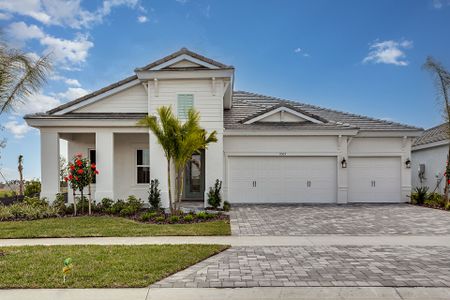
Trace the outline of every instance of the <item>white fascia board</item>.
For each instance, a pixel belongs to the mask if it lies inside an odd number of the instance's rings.
[[[421,135],[422,135],[423,131],[419,130],[408,130],[404,131],[400,130],[395,130],[375,131],[368,131],[360,130],[358,136],[363,137],[413,137],[417,137]]]
[[[191,62],[205,67],[211,69],[218,69],[218,67],[202,60],[200,60],[191,56],[186,54],[182,54],[168,61],[158,65],[150,69],[150,70],[154,71],[164,69],[162,68],[168,67],[179,62],[183,60],[186,60]]]
[[[247,130],[241,130],[225,129],[224,136],[340,136],[338,135],[345,136],[354,136],[358,134],[358,130],[298,130],[288,130],[282,131],[276,130],[272,131],[264,130],[255,130],[251,131]]]
[[[289,113],[305,120],[310,121],[317,124],[323,124],[323,122],[319,120],[313,118],[299,112],[291,109],[287,107],[282,106],[258,116],[247,121],[243,124],[251,124],[272,115],[282,111],[284,112],[288,112]]]
[[[65,119],[59,118],[51,119],[39,118],[34,119],[26,119],[26,123],[30,126],[35,128],[50,127],[98,127],[137,127],[136,124],[138,120],[134,119],[82,119],[84,118],[76,119]]]
[[[136,74],[140,80],[152,80],[156,79],[160,80],[165,79],[189,79],[212,78],[231,78],[234,73],[234,69],[219,69],[215,70],[211,69],[212,70],[188,70],[190,71],[182,70],[170,70],[148,71],[137,71]]]
[[[441,141],[435,142],[422,145],[416,146],[414,146],[410,149],[413,151],[417,151],[419,150],[432,148],[442,146],[449,145],[450,143],[450,141],[448,140],[443,140]]]
[[[134,80],[114,88],[103,93],[75,104],[71,106],[59,111],[54,113],[54,115],[62,115],[69,112],[76,110],[85,106],[101,100],[107,97],[115,94],[134,86],[138,84],[140,84],[141,80],[137,79],[135,80]]]

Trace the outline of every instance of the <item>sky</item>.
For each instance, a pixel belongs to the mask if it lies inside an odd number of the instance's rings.
[[[38,130],[28,127],[22,118],[24,114],[44,111],[98,89],[132,74],[134,69],[185,47],[211,58],[235,67],[235,89],[270,95],[340,110],[427,128],[442,122],[440,106],[436,99],[436,88],[431,75],[421,67],[430,54],[450,70],[450,0],[352,0],[301,0],[226,0],[67,0],[0,0],[0,25],[4,39],[10,46],[21,49],[33,57],[50,54],[54,67],[47,83],[40,92],[30,97],[27,102],[18,106],[15,111],[0,116],[0,137],[7,138],[7,147],[0,151],[0,170],[9,179],[17,178],[17,156],[24,154],[24,172],[27,179],[40,177],[40,143]]]

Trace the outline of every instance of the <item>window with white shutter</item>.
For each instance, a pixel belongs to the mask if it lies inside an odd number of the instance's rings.
[[[194,97],[192,94],[178,94],[177,103],[177,110],[178,118],[183,119],[187,119],[188,114],[189,110],[193,107]]]

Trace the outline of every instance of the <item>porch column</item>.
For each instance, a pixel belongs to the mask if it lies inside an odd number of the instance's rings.
[[[412,175],[411,168],[407,168],[405,163],[409,158],[410,162],[412,158],[411,156],[411,152],[412,138],[404,137],[402,141],[402,145],[401,166],[401,200],[404,202],[410,202],[410,196],[412,185],[411,187]]]
[[[216,179],[222,180],[222,192],[221,190],[222,198],[222,205],[224,200],[224,186],[225,184],[223,179],[224,171],[224,163],[223,140],[223,133],[218,131],[217,134],[217,142],[209,144],[207,149],[205,151],[205,180],[204,203],[205,207],[208,206],[208,195],[209,188],[214,186]]]
[[[168,180],[167,167],[167,160],[165,156],[164,152],[161,146],[158,142],[156,136],[151,132],[149,132],[149,144],[150,166],[150,175],[151,179],[158,179],[159,183],[159,187],[161,191],[161,204],[163,208],[169,208]],[[172,176],[172,185],[174,182],[175,178],[176,177]],[[174,192],[172,195],[174,200]]]
[[[112,131],[104,129],[106,130],[98,131],[96,133],[96,145],[95,143],[96,151],[96,164],[99,170],[99,174],[96,178],[96,185],[95,198],[97,201],[101,201],[101,199],[106,197],[115,200],[114,195],[114,134]]]
[[[40,133],[41,151],[41,191],[40,198],[46,198],[50,202],[54,201],[58,192],[59,194],[59,136],[58,132],[48,131],[42,128]]]

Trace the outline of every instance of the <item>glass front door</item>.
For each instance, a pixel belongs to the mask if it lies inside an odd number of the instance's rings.
[[[193,155],[192,156],[186,167],[185,173],[184,194],[183,199],[188,200],[204,200],[204,150],[201,150],[200,152]]]

